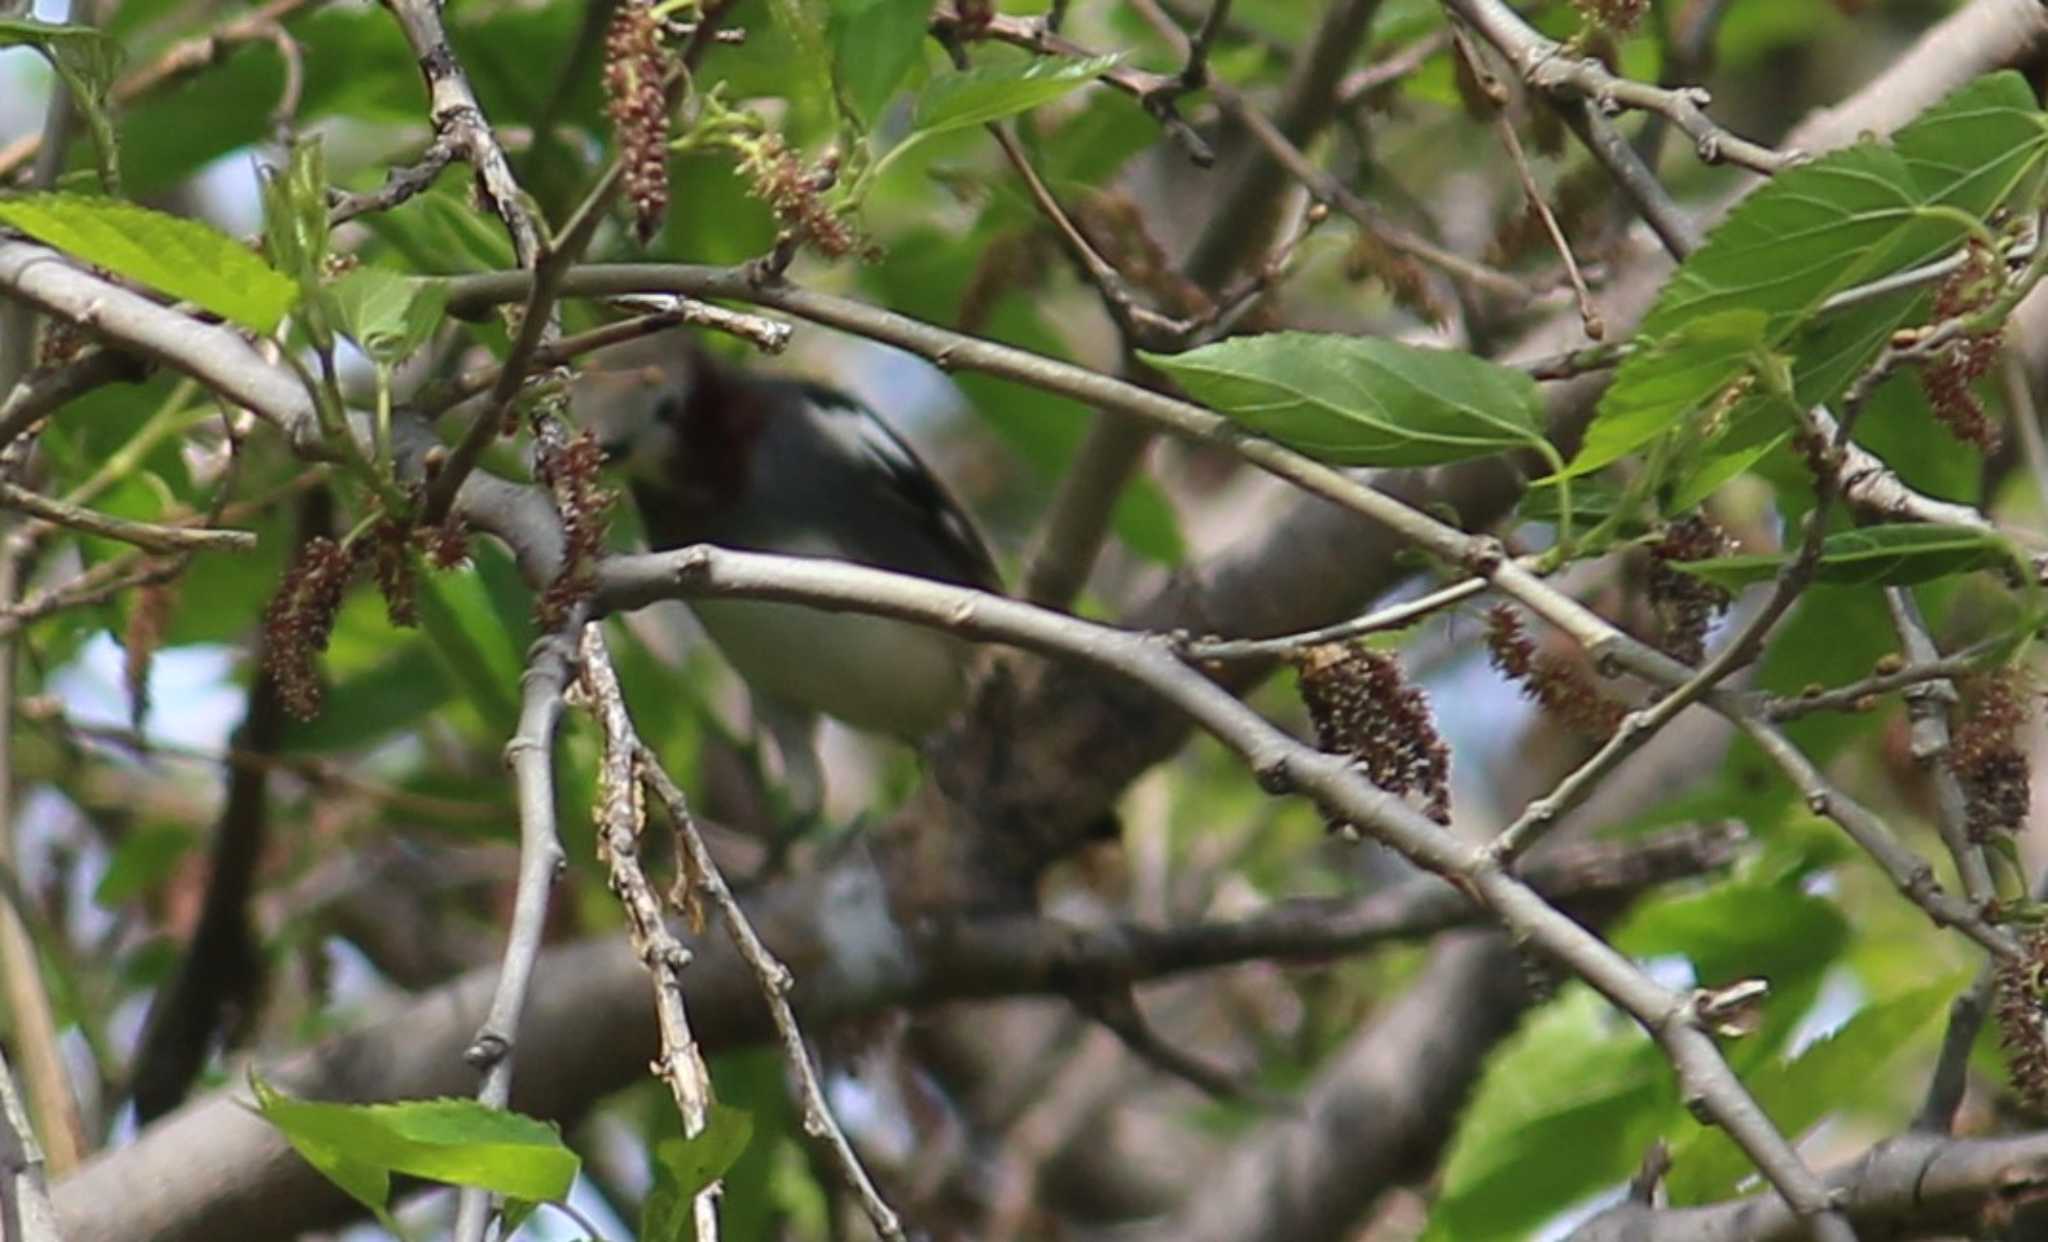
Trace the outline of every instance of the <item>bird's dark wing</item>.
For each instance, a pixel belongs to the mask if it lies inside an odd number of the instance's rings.
[[[834,430],[849,438],[875,468],[888,493],[931,539],[954,572],[943,576],[955,584],[998,592],[1004,588],[992,553],[978,527],[961,502],[950,493],[909,444],[876,412],[852,396],[821,385],[807,383],[800,385],[804,396],[821,417],[838,423]]]

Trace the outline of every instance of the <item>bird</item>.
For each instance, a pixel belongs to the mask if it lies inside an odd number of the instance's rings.
[[[655,367],[656,393],[631,428],[604,436],[608,458],[621,462],[651,550],[662,551],[703,543],[739,550],[831,558],[996,593],[1004,589],[995,558],[969,510],[881,414],[853,395],[819,382],[764,373],[726,361],[693,341]],[[818,716],[828,716],[858,730],[915,743],[943,725],[965,701],[973,647],[958,637],[896,620],[779,602],[697,598],[688,603],[704,630],[749,690],[756,720],[773,736],[781,756],[786,799],[799,820],[822,812],[825,783],[814,745]]]

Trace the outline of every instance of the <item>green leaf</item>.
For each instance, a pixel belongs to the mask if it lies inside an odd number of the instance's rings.
[[[664,1140],[655,1147],[654,1184],[644,1205],[638,1242],[682,1242],[693,1237],[692,1202],[697,1193],[724,1175],[741,1156],[753,1133],[751,1114],[725,1105],[714,1105],[706,1120],[705,1129],[693,1138]]]
[[[207,225],[112,199],[56,193],[0,199],[0,221],[81,259],[200,306],[261,334],[270,332],[297,298],[293,283],[236,240]]]
[[[125,834],[109,859],[106,870],[94,892],[93,901],[103,909],[116,910],[166,879],[197,845],[198,837],[189,826],[171,823],[156,823],[142,826]]]
[[[1573,522],[1581,526],[1595,525],[1613,519],[1622,513],[1626,497],[1623,488],[1599,481],[1572,485]],[[1562,496],[1556,483],[1545,480],[1531,485],[1524,493],[1515,511],[1516,521],[1561,525],[1564,519]],[[1635,514],[1619,518],[1615,532],[1618,538],[1628,539],[1647,533],[1649,525]]]
[[[1853,1100],[1927,1026],[1964,982],[1958,978],[1928,985],[1861,1009],[1836,1031],[1817,1040],[1795,1057],[1776,1061],[1744,1077],[1746,1087],[1782,1133],[1794,1139],[1846,1100]],[[1733,1194],[1738,1183],[1755,1170],[1750,1160],[1718,1129],[1700,1127],[1673,1149],[1673,1167],[1665,1185],[1675,1205],[1689,1205],[1719,1200]]]
[[[1623,361],[1570,470],[1576,475],[1611,462],[1668,430],[1688,425],[1756,365],[1758,353],[1790,356],[1793,387],[1802,403],[1828,402],[1863,367],[1917,304],[1911,294],[1879,299],[1822,320],[1821,308],[1834,294],[1939,257],[1961,243],[1976,222],[2013,197],[2041,169],[2048,133],[2029,88],[2019,75],[2000,72],[1963,87],[1897,133],[1889,146],[1867,140],[1779,174],[1743,201],[1674,274],[1641,324],[1640,337],[1651,344]]]
[[[388,1168],[358,1157],[347,1144],[338,1142],[324,1134],[311,1110],[342,1106],[310,1104],[281,1095],[253,1074],[249,1082],[257,1100],[258,1111],[277,1128],[305,1161],[372,1213],[387,1230],[400,1237],[397,1224],[389,1214],[390,1178]]]
[[[473,705],[487,730],[498,736],[509,736],[516,724],[519,707],[515,697],[523,667],[522,653],[510,638],[519,628],[502,620],[478,575],[470,570],[422,575],[418,599],[420,621],[451,678]]]
[[[1414,347],[1382,339],[1285,332],[1234,338],[1179,355],[1143,354],[1146,363],[1170,375],[1186,392],[1249,429],[1332,464],[1387,467],[1441,464],[1523,447],[1549,448],[1542,435],[1544,406],[1534,381],[1523,373],[1459,352]]]
[[[1707,314],[1678,325],[1670,335],[1647,346],[1626,359],[1599,404],[1599,410],[1566,474],[1573,477],[1595,471],[1637,450],[1671,430],[1679,417],[1692,415],[1731,388],[1763,352],[1769,317],[1762,310],[1744,307]]]
[[[931,9],[930,0],[832,0],[828,23],[835,85],[844,111],[862,126],[872,127],[921,54]]]
[[[788,66],[787,80],[792,89],[803,89],[810,84],[829,81],[834,63],[827,49],[827,25],[826,0],[767,0],[767,5],[776,28],[796,50],[796,64]]]
[[[371,360],[387,368],[401,362],[425,343],[442,324],[448,293],[446,284],[403,276],[384,269],[365,267],[352,271],[325,289],[324,299],[336,329],[355,342]]]
[[[903,142],[1003,119],[1057,99],[1114,67],[1122,57],[1113,54],[1093,57],[1041,57],[989,65],[934,77],[919,96],[912,118],[913,135]]]
[[[1554,1001],[1537,1011],[1490,1059],[1451,1143],[1443,1169],[1441,1190],[1432,1208],[1423,1242],[1521,1238],[1565,1206],[1625,1176],[1648,1144],[1680,1113],[1667,1066],[1644,1033],[1584,985],[1572,984]]]
[[[1632,912],[1611,935],[1617,949],[1639,958],[1675,955],[1687,958],[1701,983],[1715,987],[1749,976],[1766,976],[1780,991],[1797,978],[1818,979],[1849,945],[1850,927],[1834,903],[1791,886],[1744,879],[1721,882],[1706,890],[1659,898]],[[1775,994],[1770,1007],[1771,1016],[1797,1019],[1798,1013],[1787,1014]]]
[[[358,674],[341,679],[326,695],[320,714],[309,721],[291,721],[287,725],[280,749],[291,754],[328,753],[352,750],[375,743],[416,722],[449,700],[453,690],[442,659],[428,642],[413,640],[403,642],[383,661]]]
[[[581,1165],[577,1155],[566,1147],[552,1124],[466,1099],[415,1100],[389,1104],[353,1105],[301,1100],[286,1096],[251,1075],[259,1111],[313,1164],[383,1218],[391,1172],[478,1188],[521,1199],[551,1202],[566,1197]]]
[[[0,47],[30,45],[43,53],[72,95],[73,105],[84,118],[93,139],[103,191],[117,195],[121,190],[117,143],[111,118],[109,93],[125,57],[121,43],[93,26],[47,24],[32,20],[0,19]]]
[[[2010,567],[2016,564],[2014,548],[2002,537],[1992,532],[1927,524],[1900,524],[1857,528],[1826,537],[1814,580],[1831,585],[1907,585],[1967,572]],[[1673,562],[1673,567],[1733,591],[1772,579],[1791,558],[1789,553],[1726,556],[1691,562]]]

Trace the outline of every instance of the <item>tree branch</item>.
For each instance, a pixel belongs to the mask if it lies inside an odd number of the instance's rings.
[[[891,1009],[998,995],[1063,994],[1078,980],[1138,983],[1170,973],[1252,961],[1284,949],[1304,961],[1339,957],[1390,938],[1434,935],[1450,920],[1479,918],[1477,910],[1438,881],[1420,879],[1341,911],[1289,904],[1248,922],[1149,930],[1122,924],[1090,929],[1032,916],[989,919],[968,910],[932,917],[916,937],[897,930],[882,881],[860,851],[828,867],[752,893],[744,904],[766,947],[793,968],[799,982],[790,1000],[812,1029]],[[279,1133],[245,1108],[245,1092],[236,1086],[194,1101],[142,1132],[131,1145],[101,1153],[53,1192],[69,1242],[204,1242],[233,1237],[286,1235],[352,1220],[361,1209],[294,1155]],[[659,1041],[644,968],[619,936],[608,936],[546,950],[535,965],[520,1029],[520,1055],[551,1072],[520,1076],[512,1102],[535,1115],[571,1119],[599,1098],[640,1078]],[[492,966],[416,998],[390,1017],[263,1069],[264,1078],[307,1098],[377,1100],[457,1094],[474,1085],[457,1054],[471,1042],[489,1004],[497,969]],[[1677,836],[1634,848],[1593,847],[1581,864],[1532,862],[1531,877],[1560,902],[1607,901],[1632,887],[1719,866],[1726,847],[1709,834],[1694,845]],[[721,936],[688,937],[697,1037],[710,1052],[772,1037],[756,973]]]
[[[1825,1182],[1851,1220],[1890,1236],[1924,1236],[1952,1232],[1975,1234],[1981,1219],[2039,1197],[2048,1186],[2048,1134],[2038,1132],[2004,1139],[1954,1139],[1935,1135],[1905,1134],[1876,1145],[1856,1161],[1831,1172]],[[1568,1242],[1803,1242],[1806,1226],[1773,1197],[1763,1196],[1700,1207],[1662,1209],[1628,1202],[1606,1210],[1571,1234]]]

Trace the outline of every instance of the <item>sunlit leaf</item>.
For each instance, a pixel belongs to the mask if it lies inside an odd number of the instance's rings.
[[[483,1189],[523,1199],[549,1202],[566,1197],[581,1164],[552,1124],[466,1099],[435,1099],[371,1105],[343,1104],[294,1099],[251,1077],[259,1110],[306,1158],[381,1216],[388,1196],[388,1174],[397,1173]]]
[[[1906,585],[1978,570],[2014,567],[2014,550],[2004,538],[1990,531],[1925,524],[1901,524],[1857,528],[1826,537],[1815,573],[1816,581],[1836,585]],[[1690,562],[1673,562],[1673,567],[1731,590],[1773,579],[1792,557],[1790,553],[1727,556]]]
[[[1786,355],[1799,401],[1829,401],[1868,361],[1914,305],[1912,292],[1874,300],[1837,314],[1834,326],[1821,324],[1825,302],[1835,294],[1940,257],[1971,235],[1972,223],[2011,199],[2039,174],[2048,146],[2048,127],[2024,78],[2007,71],[1982,78],[1955,92],[1883,143],[1869,139],[1780,173],[1744,199],[1669,279],[1638,330],[1648,346],[1624,360],[1571,469],[1578,474],[1611,462],[1668,430],[1685,426],[1726,397],[1760,353]]]
[[[1439,464],[1542,444],[1543,402],[1534,382],[1524,373],[1459,352],[1415,347],[1383,339],[1287,332],[1231,339],[1179,355],[1145,354],[1146,362],[1171,376],[1190,395],[1253,431],[1319,459],[1341,465],[1400,466]]]
[[[872,126],[921,55],[931,11],[929,0],[831,0],[828,28],[834,79],[844,109],[864,126]]]
[[[234,239],[205,224],[117,200],[60,193],[48,193],[0,199],[0,220],[58,249],[177,298],[186,299],[261,334],[270,332],[298,297],[293,282]]]

